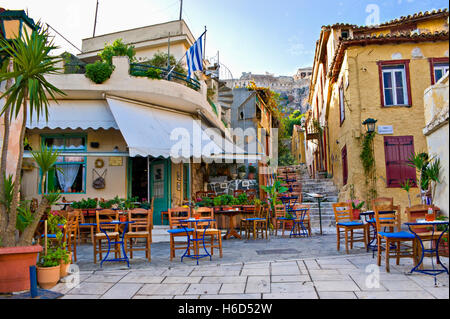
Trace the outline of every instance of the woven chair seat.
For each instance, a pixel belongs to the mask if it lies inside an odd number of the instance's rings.
[[[107,232],[107,234],[110,238],[111,237],[119,236],[119,232]],[[106,235],[103,233],[97,233],[96,232],[95,237],[100,238],[106,238]]]

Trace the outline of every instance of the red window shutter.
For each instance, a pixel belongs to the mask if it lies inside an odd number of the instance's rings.
[[[341,155],[342,157],[342,162],[343,180],[343,185],[346,185],[348,181],[348,168],[347,153],[347,149],[345,145],[344,148],[343,147]]]
[[[413,186],[416,186],[416,170],[408,165],[408,161],[412,154],[414,154],[414,140],[412,136],[406,136],[402,137],[384,137],[385,145],[386,175],[387,183],[387,187],[399,188],[408,178]]]

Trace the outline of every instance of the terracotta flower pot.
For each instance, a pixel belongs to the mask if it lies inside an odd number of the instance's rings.
[[[68,270],[70,265],[72,261],[72,254],[70,254],[69,258],[69,262],[66,264],[63,259],[61,260],[60,265],[60,278],[62,278],[68,275]]]
[[[255,174],[253,173],[249,173],[248,178],[250,180],[256,179],[255,178]]]
[[[58,282],[60,278],[60,265],[53,267],[37,267],[37,281],[40,287],[44,289],[50,289],[55,286]]]
[[[33,246],[0,248],[0,293],[9,293],[29,290],[30,288],[29,267],[36,265],[38,253],[42,251],[42,246],[38,245]]]
[[[353,209],[352,212],[353,216],[353,220],[358,220],[360,219],[360,215],[361,211],[360,209]]]

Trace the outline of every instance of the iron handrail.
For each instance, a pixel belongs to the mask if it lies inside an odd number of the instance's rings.
[[[146,72],[150,69],[155,69],[160,70],[163,78],[165,78],[170,71],[169,69],[154,66],[146,64],[136,63],[130,63],[130,74],[136,76],[145,76],[144,72]],[[172,71],[167,80],[171,81],[175,79],[183,81],[187,84],[187,86],[192,88],[196,90],[199,90],[201,86],[198,80],[192,78],[188,79],[186,75],[178,72]],[[139,74],[140,71],[143,74]]]

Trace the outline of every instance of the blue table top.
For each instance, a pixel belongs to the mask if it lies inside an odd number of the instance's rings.
[[[449,224],[449,221],[421,221],[419,222],[410,222],[404,223],[405,225],[412,226],[432,225],[442,225]]]
[[[185,220],[181,220],[178,222],[184,223],[188,223],[193,222],[197,223],[202,222],[213,222],[216,220],[212,219],[187,219]]]
[[[118,221],[112,221],[110,222],[102,222],[99,224],[104,225],[114,225],[131,224],[136,222],[134,221],[128,221],[124,222]],[[81,224],[78,225],[82,226],[97,226],[97,224],[95,223],[85,223]]]

